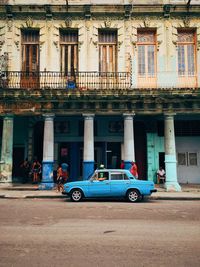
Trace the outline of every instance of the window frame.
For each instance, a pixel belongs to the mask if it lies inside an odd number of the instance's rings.
[[[104,76],[105,73],[116,73],[118,68],[118,52],[117,48],[118,44],[118,30],[114,28],[110,29],[98,29],[98,42],[99,62],[99,71],[101,74],[101,76]],[[100,40],[100,36],[107,33],[113,33],[113,36],[117,37],[114,39],[116,40],[108,41],[104,41]],[[112,60],[110,62],[110,58],[111,56]],[[110,69],[111,68],[114,70],[110,71]],[[111,74],[111,78],[113,78],[112,76]]]
[[[75,75],[79,68],[79,51],[78,47],[79,39],[78,29],[62,29],[62,27],[59,31],[59,35],[60,55],[60,70],[67,75],[71,76],[75,76]],[[76,40],[67,41],[63,40],[65,38],[61,36],[63,36],[69,34],[71,33],[74,34]],[[68,57],[67,59],[66,57],[66,53]],[[67,65],[71,64],[70,65],[70,66]],[[72,53],[73,50],[73,55]],[[70,59],[69,57],[70,55]],[[73,60],[73,64],[72,63]],[[69,70],[70,68],[70,72]]]
[[[198,165],[198,152],[190,151],[188,152],[177,152],[177,162],[178,166],[184,167],[182,166],[189,167],[198,167],[199,163]],[[195,158],[196,164],[191,164],[191,160],[190,156],[193,154],[197,155],[196,156],[196,160]],[[185,157],[185,164],[180,164],[179,157],[180,155],[184,155]]]
[[[138,29],[137,32],[137,60],[138,64],[137,66],[138,70],[137,72],[139,77],[150,77],[155,78],[157,75],[157,34],[156,29],[152,28],[148,28],[150,29]],[[148,50],[152,45],[153,47],[154,56],[153,59],[154,64],[153,66],[154,70],[153,72],[149,72],[149,63],[150,65],[149,58],[149,50]],[[143,63],[145,72],[141,72],[140,74],[140,68],[139,61],[140,63],[139,47],[143,47],[144,49],[144,61]],[[139,36],[143,34],[145,35],[147,34],[152,35],[153,33],[153,40],[151,41],[139,41]]]
[[[192,77],[196,76],[197,72],[197,32],[195,28],[188,28],[190,29],[184,28],[181,28],[177,29],[177,36],[178,34],[177,41],[177,61],[178,75],[179,77],[183,77],[187,76]],[[188,47],[191,45],[193,45],[193,49],[194,53],[193,58],[194,66],[194,70],[189,70],[189,66]],[[184,70],[179,69],[179,48],[180,48],[183,47],[184,55],[183,60],[184,58]],[[179,40],[179,35],[182,33],[187,34],[185,33],[192,34],[193,34],[193,41],[183,41]],[[191,71],[191,75],[190,73]]]

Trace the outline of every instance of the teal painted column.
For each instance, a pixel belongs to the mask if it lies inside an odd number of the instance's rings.
[[[157,151],[156,152],[155,143],[155,133],[147,133],[147,163],[148,161],[147,168],[147,176],[148,180],[156,182],[156,178],[155,174],[156,172],[155,155]]]
[[[135,155],[134,138],[134,130],[133,121],[134,113],[127,113],[123,114],[124,118],[124,157],[125,169],[130,169],[132,160],[133,161],[135,161]]]
[[[83,160],[83,180],[87,180],[91,175],[94,171],[94,114],[83,114],[84,118],[84,141]]]
[[[167,191],[181,191],[181,188],[177,180],[177,168],[176,153],[175,142],[174,123],[174,115],[176,115],[172,113],[170,114],[165,114],[165,136],[164,134],[165,142],[165,160],[166,176],[166,180],[165,187]]]
[[[43,149],[43,153],[42,172],[42,181],[38,188],[41,190],[50,190],[54,187],[53,174],[54,154],[54,114],[47,114],[43,115],[45,119],[44,126],[44,132]]]
[[[2,144],[1,155],[0,175],[0,182],[3,183],[11,183],[12,181],[12,171],[13,161],[12,157],[13,153],[13,121],[14,123],[13,115],[7,115],[4,117],[3,124]]]

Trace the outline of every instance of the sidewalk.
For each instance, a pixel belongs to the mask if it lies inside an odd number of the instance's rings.
[[[33,198],[66,198],[66,196],[56,192],[55,190],[38,190],[38,185],[26,184],[16,184],[8,185],[0,184],[0,198],[16,199]],[[200,200],[200,184],[189,184],[191,185],[182,184],[181,187],[182,188],[182,192],[166,192],[162,185],[156,185],[156,187],[158,191],[150,196],[151,199],[162,200]]]

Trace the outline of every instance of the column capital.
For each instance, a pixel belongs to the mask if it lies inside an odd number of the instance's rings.
[[[14,118],[14,114],[8,113],[9,114],[4,114],[3,119],[8,119],[6,120],[13,119]]]
[[[43,116],[45,120],[53,120],[55,116],[56,115],[52,113],[49,113],[41,115]]]
[[[84,118],[84,119],[88,120],[89,119],[93,119],[95,115],[96,114],[90,113],[84,113],[82,114]]]
[[[164,112],[164,117],[167,118],[172,118],[177,114],[173,112],[166,112],[165,114]]]
[[[135,116],[135,112],[131,112],[133,113],[123,113],[123,117],[127,119],[131,119]]]

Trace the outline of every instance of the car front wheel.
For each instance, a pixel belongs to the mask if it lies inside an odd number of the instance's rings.
[[[127,194],[127,200],[130,202],[136,202],[140,200],[141,198],[141,196],[138,190],[134,189],[132,189],[128,191]]]
[[[82,200],[83,196],[83,192],[79,189],[75,189],[71,192],[70,196],[71,200],[75,202],[78,202]]]

